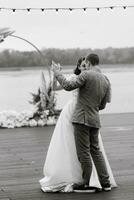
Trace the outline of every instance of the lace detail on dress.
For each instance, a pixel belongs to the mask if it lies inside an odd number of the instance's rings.
[[[76,103],[78,95],[78,90],[80,89],[75,89],[75,91],[74,89],[72,93],[73,97],[73,99]]]
[[[77,100],[78,92],[79,89],[74,89],[72,92],[73,100]],[[75,80],[77,76],[78,75],[72,74],[68,76],[67,75],[67,80]]]

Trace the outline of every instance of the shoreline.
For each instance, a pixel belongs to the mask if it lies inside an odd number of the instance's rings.
[[[45,70],[45,68],[47,69],[51,66],[27,66],[29,67],[25,66],[21,66],[19,67],[0,67],[0,72],[3,71],[19,71],[28,70],[26,71],[33,70]],[[100,64],[100,67],[104,70],[109,70],[113,69],[118,70],[134,70],[134,64]],[[63,66],[63,70],[73,70],[75,67],[75,65],[63,65],[62,68]]]

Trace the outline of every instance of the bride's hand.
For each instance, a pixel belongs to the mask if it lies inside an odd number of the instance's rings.
[[[60,64],[61,63],[56,64],[58,65],[60,72],[62,69],[62,68]]]
[[[52,62],[51,69],[53,72],[58,71],[62,70],[61,69],[61,67],[59,63],[57,65],[53,60]]]

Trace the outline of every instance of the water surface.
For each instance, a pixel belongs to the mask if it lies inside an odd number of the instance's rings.
[[[29,103],[29,100],[31,100],[31,96],[30,92],[36,92],[41,82],[41,73],[42,69],[38,68],[39,69],[28,68],[30,69],[16,70],[12,70],[0,71],[0,111],[7,110],[15,110],[17,111],[30,110],[34,107]],[[102,70],[107,76],[110,79],[112,87],[112,101],[102,113],[115,113],[134,112],[134,69],[131,65],[131,67],[127,66],[126,68],[120,66],[120,67],[111,66],[108,68],[103,68]],[[63,90],[58,92],[57,93],[57,107],[59,108],[63,108],[63,107],[68,100],[72,97],[72,92],[68,92]],[[74,71],[65,69],[64,72],[67,73],[67,72],[71,73]],[[44,69],[44,72],[46,76],[46,78],[48,74]]]

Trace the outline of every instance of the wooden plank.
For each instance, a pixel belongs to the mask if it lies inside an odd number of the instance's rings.
[[[5,200],[9,199],[16,200],[41,200],[45,199],[49,200],[62,200],[63,198],[66,200],[78,200],[82,199],[87,200],[91,199],[94,200],[134,200],[134,141],[134,125],[133,121],[134,117],[134,113],[128,113],[124,114],[101,115],[102,124],[101,133],[103,141],[107,155],[118,185],[119,187],[115,189],[108,193],[103,192],[96,194],[61,194],[57,193],[53,194],[44,193],[40,190],[40,186],[38,182],[41,177],[42,179],[42,172],[46,154],[51,137],[53,132],[54,126],[48,126],[40,128],[39,127],[33,128],[2,129],[0,129],[0,190],[0,200]]]

